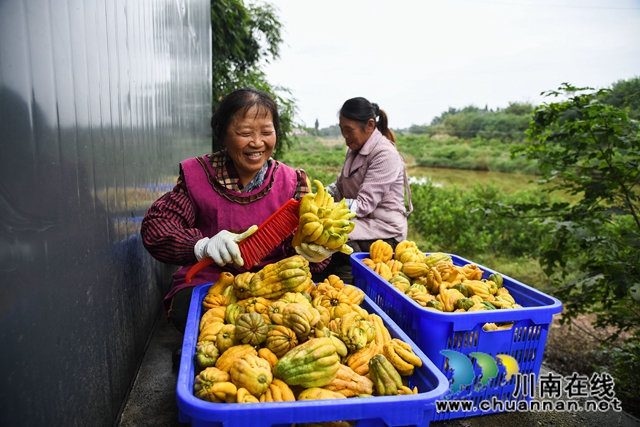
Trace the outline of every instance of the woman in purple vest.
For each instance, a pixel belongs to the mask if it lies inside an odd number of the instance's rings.
[[[235,90],[223,99],[211,120],[215,144],[221,148],[219,152],[181,161],[177,185],[153,204],[146,214],[141,226],[141,233],[145,247],[153,257],[165,263],[183,266],[174,275],[171,289],[163,301],[170,320],[180,331],[184,332],[193,286],[204,283],[214,282],[223,271],[239,274],[244,263],[238,246],[239,242],[254,232],[257,226],[292,198],[298,200],[309,191],[309,182],[304,170],[295,170],[271,158],[280,134],[280,125],[277,106],[267,93],[251,88]],[[291,248],[291,236],[250,270],[257,271],[265,265],[299,253],[310,261],[311,272],[321,271],[328,263],[329,257],[333,252],[320,247]],[[194,264],[205,257],[211,257],[215,263],[199,272],[189,284],[184,277]]]
[[[369,252],[370,244],[379,239],[384,240],[394,248],[401,241],[406,239],[408,226],[407,217],[413,210],[404,160],[395,145],[395,135],[389,127],[386,113],[375,104],[362,97],[348,99],[340,109],[339,120],[340,128],[348,148],[342,170],[336,181],[326,188],[337,202],[345,197],[351,210],[358,215],[354,218],[355,228],[349,235],[348,245],[356,252]],[[326,269],[313,275],[314,281],[319,282],[331,274],[339,275],[346,283],[352,283],[350,256],[340,253],[335,253]],[[405,206],[405,190],[407,195],[408,210]]]

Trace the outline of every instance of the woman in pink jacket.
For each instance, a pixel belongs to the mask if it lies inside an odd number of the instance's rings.
[[[348,149],[342,170],[336,181],[327,187],[336,202],[345,198],[352,211],[356,213],[354,230],[349,234],[348,244],[357,252],[368,252],[371,244],[378,239],[384,240],[394,248],[401,241],[406,239],[408,226],[407,218],[412,210],[409,187],[404,160],[395,145],[395,135],[389,127],[386,113],[375,104],[362,97],[348,99],[342,106],[339,116],[339,125]],[[330,274],[338,274],[347,284],[352,282],[350,257],[338,252],[333,255],[329,264],[323,271],[314,275],[314,281],[321,281]],[[405,190],[407,194],[408,209],[405,205]]]

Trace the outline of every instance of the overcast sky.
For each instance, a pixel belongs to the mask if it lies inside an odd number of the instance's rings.
[[[543,103],[540,92],[557,89],[564,81],[576,86],[609,87],[614,82],[640,76],[640,0],[295,0],[266,0],[276,7],[283,26],[283,42],[280,58],[265,67],[268,82],[289,88],[299,107],[297,120],[312,128],[318,118],[320,129],[338,123],[337,113],[344,101],[360,95],[376,103],[387,112],[391,128],[397,128],[426,124],[451,107],[459,109],[469,105],[493,109],[507,107],[510,102]]]

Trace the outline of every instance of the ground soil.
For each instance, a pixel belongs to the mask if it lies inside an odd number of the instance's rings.
[[[560,316],[556,316],[550,326],[544,356],[544,364],[556,372],[564,376],[570,375],[576,372],[580,374],[590,375],[609,365],[610,359],[606,352],[601,345],[605,338],[613,333],[613,329],[596,329],[592,325],[596,315],[583,315],[572,321],[571,325],[561,324]],[[622,402],[623,410],[635,416],[640,418],[640,396],[629,398],[624,398],[617,392],[617,396]],[[616,384],[617,391],[620,384]]]

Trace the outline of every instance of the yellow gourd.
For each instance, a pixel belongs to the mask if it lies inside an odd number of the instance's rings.
[[[385,263],[391,259],[393,255],[393,249],[391,245],[382,240],[379,239],[370,245],[369,253],[370,257],[374,263]]]
[[[273,377],[271,370],[271,366],[267,360],[263,359],[256,355],[252,354],[246,354],[241,357],[237,358],[232,364],[230,368],[230,377],[232,382],[239,388],[246,388],[253,396],[258,397],[268,389]]]

